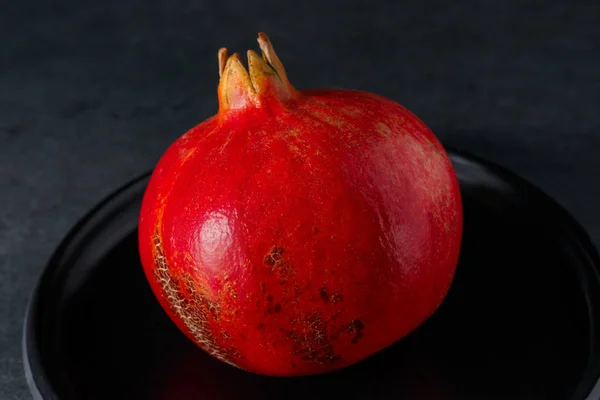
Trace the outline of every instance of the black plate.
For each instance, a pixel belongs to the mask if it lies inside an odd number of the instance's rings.
[[[138,258],[136,234],[139,207],[149,175],[139,178],[105,200],[75,227],[53,256],[31,300],[25,325],[24,356],[29,385],[36,399],[313,399],[317,398],[488,399],[515,398],[538,399],[600,399],[600,334],[597,328],[600,317],[599,257],[583,229],[557,204],[530,184],[502,169],[468,155],[450,151],[461,184],[465,213],[464,240],[457,274],[450,293],[438,311],[425,324],[393,346],[352,367],[325,375],[297,378],[271,378],[244,372],[211,358],[186,339],[168,319],[149,289]]]

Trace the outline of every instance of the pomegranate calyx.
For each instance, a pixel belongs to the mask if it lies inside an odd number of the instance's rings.
[[[258,42],[262,53],[262,57],[252,50],[248,50],[247,54],[248,64],[248,69],[245,68],[238,53],[229,56],[226,48],[221,48],[218,53],[220,81],[218,90],[219,100],[219,114],[223,114],[229,110],[237,110],[252,107],[260,108],[267,107],[275,102],[282,105],[291,99],[297,97],[298,93],[288,80],[285,68],[276,54],[268,37],[265,33],[261,32],[258,35]]]

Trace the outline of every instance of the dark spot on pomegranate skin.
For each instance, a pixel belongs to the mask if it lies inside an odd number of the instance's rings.
[[[329,294],[327,292],[327,288],[324,286],[319,289],[319,294],[321,299],[325,302],[329,302],[330,300]]]
[[[272,295],[268,295],[267,297],[266,295],[266,299],[268,303],[272,303],[273,301],[273,297]]]
[[[264,331],[265,325],[265,324],[261,322],[261,323],[258,324],[257,329],[262,331],[263,329]]]
[[[291,273],[292,273],[292,269],[290,265],[282,261],[275,265],[275,268],[280,279],[286,281]]]
[[[263,282],[260,284],[261,292],[265,293],[266,291],[266,283]]]
[[[335,304],[343,299],[342,295],[338,293],[330,294],[327,291],[327,290],[326,286],[324,286],[319,289],[319,295],[322,300],[327,303],[331,302],[331,303]]]
[[[352,340],[352,344],[356,344],[364,335],[363,331],[364,331],[365,327],[364,323],[359,319],[354,319],[346,326],[346,330],[350,333],[354,334],[354,336]]]
[[[341,360],[341,358],[334,350],[327,333],[328,324],[319,312],[313,312],[298,321],[290,319],[290,323],[295,322],[300,326],[293,330],[287,331],[286,335],[292,344],[292,348],[293,354],[299,357],[303,360],[320,364],[331,363]]]
[[[314,228],[313,226],[313,233],[317,234],[318,232],[319,234],[319,228],[315,226]]]
[[[264,263],[269,266],[273,268],[277,263],[277,262],[281,261],[282,257],[284,253],[284,249],[282,247],[275,245],[269,251],[265,256],[264,259]]]
[[[276,304],[274,307],[274,311],[275,313],[279,313],[281,310],[281,304]]]
[[[263,260],[264,264],[270,267],[271,271],[277,273],[280,280],[280,284],[284,284],[288,281],[289,277],[292,273],[292,267],[283,260],[284,249],[282,247],[275,245],[269,251],[265,256]]]

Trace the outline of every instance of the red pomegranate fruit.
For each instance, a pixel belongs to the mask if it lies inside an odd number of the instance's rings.
[[[258,39],[263,57],[248,50],[248,71],[237,53],[229,56],[224,48],[219,51],[218,113],[185,133],[167,149],[155,168],[144,196],[139,227],[139,243],[142,263],[151,288],[174,323],[201,348],[218,359],[253,373],[277,376],[317,374],[349,366],[385,348],[414,330],[437,309],[451,285],[459,254],[463,222],[462,208],[457,177],[445,150],[429,128],[403,106],[375,94],[350,90],[297,90],[289,83],[286,73],[267,36],[261,32]]]

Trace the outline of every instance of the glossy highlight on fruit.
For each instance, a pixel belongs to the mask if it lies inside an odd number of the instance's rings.
[[[381,350],[413,331],[437,309],[451,285],[459,254],[463,223],[462,207],[457,179],[445,150],[428,127],[404,107],[384,97],[362,91],[330,89],[298,90],[292,86],[266,34],[260,33],[258,40],[263,55],[248,50],[248,70],[237,53],[230,56],[224,48],[219,51],[219,112],[185,133],[167,149],[155,168],[144,197],[139,226],[139,247],[145,273],[158,300],[175,324],[204,351],[225,362],[254,373],[278,376],[291,376],[321,373],[347,367]]]

